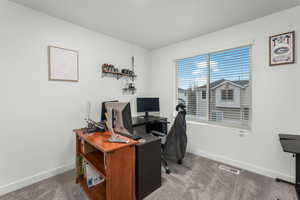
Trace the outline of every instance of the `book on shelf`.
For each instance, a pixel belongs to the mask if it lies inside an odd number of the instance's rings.
[[[100,175],[97,171],[86,162],[85,163],[85,177],[87,182],[87,186],[90,188],[101,183],[106,179]]]

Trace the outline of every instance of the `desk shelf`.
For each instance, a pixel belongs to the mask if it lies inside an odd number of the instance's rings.
[[[106,172],[105,168],[104,157],[103,153],[98,151],[95,151],[93,152],[85,154],[83,153],[80,154],[85,160],[87,162],[102,176],[105,178],[106,178]]]

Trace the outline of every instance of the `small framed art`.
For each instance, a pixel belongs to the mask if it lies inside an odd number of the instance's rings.
[[[78,56],[78,51],[52,46],[48,46],[49,66],[49,80],[58,81],[79,81]]]
[[[291,31],[293,32],[289,32],[276,35],[272,36],[269,37],[269,65],[272,66],[291,64],[295,63],[295,31]]]

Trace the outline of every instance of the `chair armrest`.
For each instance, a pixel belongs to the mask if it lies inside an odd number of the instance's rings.
[[[157,120],[159,121],[155,121],[163,124],[170,124],[170,122],[169,121],[161,120]]]
[[[151,134],[155,136],[161,137],[165,137],[167,135],[161,132],[155,131],[151,131]]]

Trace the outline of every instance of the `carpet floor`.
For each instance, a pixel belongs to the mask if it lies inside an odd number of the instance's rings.
[[[278,183],[273,179],[246,171],[242,171],[238,176],[219,169],[220,163],[201,157],[191,154],[187,154],[182,165],[178,165],[174,163],[169,163],[172,172],[169,176],[163,172],[162,177],[162,187],[150,194],[145,200],[297,200],[296,193],[294,187],[283,183]],[[87,198],[79,186],[75,184],[75,171],[72,170],[60,175],[44,180],[40,182],[0,197],[0,200],[87,200]]]

